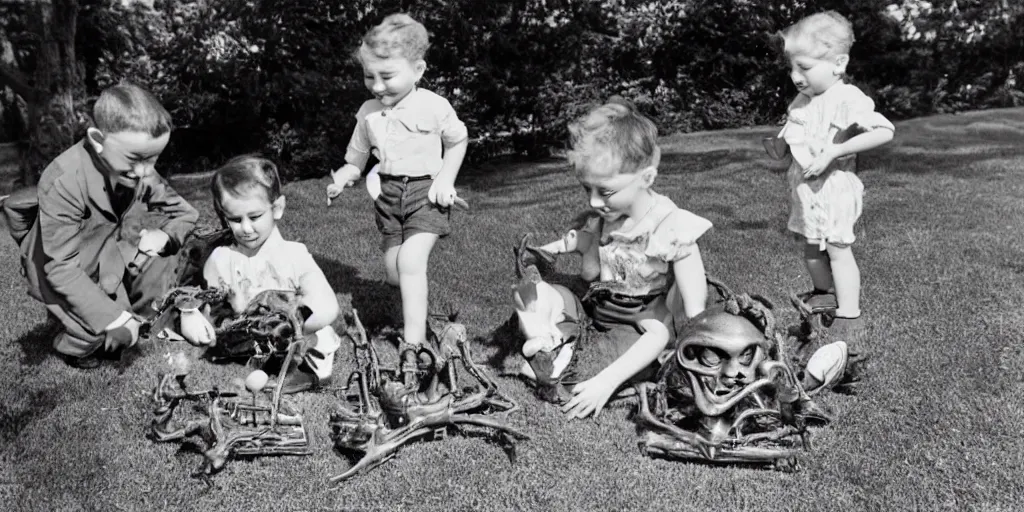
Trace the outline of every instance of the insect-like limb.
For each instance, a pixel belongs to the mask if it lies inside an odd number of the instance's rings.
[[[376,356],[356,313],[354,313],[356,355],[364,366],[350,375],[346,389],[358,386],[356,412],[344,406],[331,417],[332,437],[339,452],[363,454],[352,467],[331,479],[331,483],[337,483],[377,466],[391,457],[404,445],[433,433],[438,440],[448,427],[470,425],[492,429],[510,445],[511,438],[528,439],[527,435],[507,424],[507,414],[518,409],[518,404],[499,392],[496,383],[474,363],[469,351],[465,327],[450,321],[440,330],[431,346],[425,345],[399,352],[412,355],[413,362],[402,356],[402,366],[416,365],[387,372],[388,377],[380,370]],[[459,380],[458,364],[475,380],[474,385],[464,386]],[[404,381],[412,374],[416,378],[410,385]],[[400,381],[388,380],[402,373],[404,378]]]

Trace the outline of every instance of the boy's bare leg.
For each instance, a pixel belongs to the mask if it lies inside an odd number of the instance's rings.
[[[804,249],[804,258],[806,266],[811,278],[814,289],[827,292],[833,290],[834,286],[833,273],[833,269],[830,259],[830,252],[820,251],[818,244],[808,243],[803,241]]]
[[[384,256],[384,261],[387,283],[393,286],[399,286],[400,284],[398,265],[399,252],[400,252],[402,246],[400,245],[387,249]]]
[[[859,269],[850,246],[840,247],[829,244],[826,249],[831,265],[831,275],[834,280],[838,305],[836,312],[836,317],[857,318],[861,313],[859,302],[861,282]]]
[[[402,300],[404,329],[404,338],[406,343],[417,345],[422,344],[426,341],[426,322],[428,310],[428,291],[427,266],[429,257],[438,235],[431,233],[418,233],[408,238],[400,247],[398,254],[397,263]]]

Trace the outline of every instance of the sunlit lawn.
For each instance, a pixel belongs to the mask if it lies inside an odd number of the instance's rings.
[[[1024,491],[1024,312],[1024,110],[1002,110],[921,119],[899,124],[895,143],[861,158],[861,175],[867,190],[856,253],[862,271],[872,364],[870,380],[860,396],[826,395],[820,400],[838,419],[832,426],[815,430],[800,472],[790,473],[653,460],[639,455],[631,403],[621,403],[594,420],[566,421],[554,407],[537,401],[520,380],[502,376],[500,383],[524,408],[512,420],[533,438],[518,445],[518,462],[512,466],[502,450],[482,436],[412,444],[384,466],[331,490],[327,478],[348,468],[348,462],[332,450],[326,421],[337,400],[331,392],[300,395],[314,455],[233,461],[207,485],[188,476],[201,460],[196,452],[146,440],[153,388],[166,352],[182,346],[150,345],[138,357],[88,372],[68,368],[52,354],[43,309],[26,297],[14,245],[5,235],[0,254],[8,267],[0,282],[0,510],[715,510],[1018,510]],[[473,209],[454,215],[454,235],[440,244],[431,259],[432,311],[457,311],[469,329],[477,359],[498,375],[519,363],[493,342],[492,334],[511,314],[508,285],[513,282],[511,247],[527,231],[545,239],[559,236],[585,205],[582,190],[557,162],[484,165],[465,169],[459,187]],[[738,291],[762,293],[782,305],[787,293],[809,287],[796,247],[784,230],[787,207],[783,168],[765,156],[759,141],[771,128],[669,136],[657,188],[685,207],[712,220],[716,227],[701,239],[707,269]],[[376,328],[399,319],[398,294],[385,286],[370,201],[361,190],[350,191],[330,209],[324,203],[323,182],[306,181],[287,185],[288,208],[281,228],[286,237],[306,243],[345,302],[358,308],[367,324]],[[240,366],[212,367],[200,362],[192,377],[198,385],[226,384],[246,373]],[[176,181],[212,223],[205,180],[182,178]],[[335,373],[343,378],[352,369],[346,346]],[[796,322],[794,311],[778,309],[784,325]]]

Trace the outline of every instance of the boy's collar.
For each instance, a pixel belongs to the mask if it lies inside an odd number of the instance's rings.
[[[392,110],[402,108],[407,101],[415,94],[419,91],[418,86],[414,86],[412,90],[408,93],[398,102],[390,108]]]

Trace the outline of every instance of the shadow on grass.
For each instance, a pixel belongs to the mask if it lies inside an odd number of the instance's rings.
[[[1024,146],[1018,145],[1014,147],[1000,146],[984,149],[978,149],[967,152],[946,151],[935,149],[924,152],[912,147],[897,147],[881,151],[876,155],[870,155],[884,165],[888,173],[919,176],[926,175],[939,175],[962,179],[982,179],[986,181],[996,181],[1002,179],[1001,174],[997,172],[990,176],[982,174],[986,162],[998,163],[1007,160],[1016,160],[1024,164]],[[864,166],[867,170],[872,167]]]
[[[400,324],[401,317],[401,297],[399,289],[380,280],[363,279],[359,275],[360,271],[356,268],[319,255],[314,255],[315,260],[327,278],[333,289],[342,297],[351,295],[351,304],[340,304],[342,311],[348,311],[350,307],[358,310],[360,319],[368,331],[376,331],[388,325]]]
[[[49,356],[56,354],[52,348],[53,340],[61,332],[61,326],[56,321],[48,320],[35,326],[30,330],[13,342],[21,346],[23,355],[22,360],[23,365],[28,366],[40,366]]]
[[[45,388],[40,390],[29,391],[23,400],[19,400],[17,404],[5,403],[0,403],[0,446],[4,446],[18,437],[23,429],[37,419],[46,416],[59,405],[67,400],[67,394],[56,388]]]

